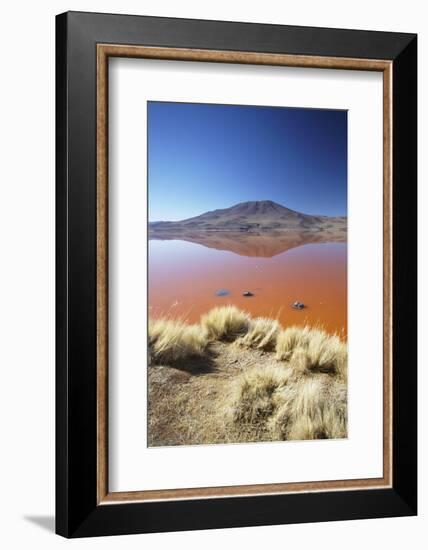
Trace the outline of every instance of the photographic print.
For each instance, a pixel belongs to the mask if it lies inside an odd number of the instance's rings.
[[[147,105],[148,181],[148,443],[150,447],[347,438],[347,110],[336,110],[148,101]]]

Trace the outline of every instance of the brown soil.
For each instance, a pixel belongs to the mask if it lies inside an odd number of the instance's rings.
[[[148,380],[149,406],[148,446],[165,446],[226,443],[248,441],[248,434],[237,433],[232,426],[225,426],[224,398],[235,376],[244,370],[260,365],[277,364],[273,353],[249,349],[219,342],[210,343],[209,354],[201,359],[194,359],[178,368],[154,365],[149,367]],[[263,434],[257,434],[257,441],[264,440]]]

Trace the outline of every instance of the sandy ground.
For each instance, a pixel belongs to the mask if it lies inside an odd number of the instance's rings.
[[[225,413],[223,402],[235,377],[244,370],[261,364],[277,364],[273,353],[251,350],[231,344],[216,342],[210,345],[208,357],[194,360],[190,363],[181,365],[179,369],[166,366],[150,366],[148,370],[149,411],[148,434],[149,446],[166,446],[239,442],[244,434],[236,433],[232,426],[225,426]],[[258,434],[257,440],[263,440],[263,434]]]

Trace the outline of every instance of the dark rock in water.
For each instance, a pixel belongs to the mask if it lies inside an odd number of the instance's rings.
[[[216,296],[222,297],[223,296],[228,296],[230,293],[230,291],[226,289],[220,289],[216,291]]]
[[[244,291],[242,295],[245,297],[251,297],[255,295],[253,293],[249,291]]]
[[[295,309],[300,310],[305,308],[306,306],[302,302],[296,301],[292,304],[292,308]]]

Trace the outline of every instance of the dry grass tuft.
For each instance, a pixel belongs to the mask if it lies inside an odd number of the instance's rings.
[[[342,438],[347,437],[347,416],[346,412],[347,394],[345,384],[325,374],[301,377],[292,367],[285,365],[272,365],[256,367],[238,377],[235,381],[225,401],[224,411],[230,422],[238,433],[243,434],[241,440],[254,441],[261,436],[266,440],[294,440]]]
[[[280,325],[277,320],[260,317],[251,321],[248,331],[245,335],[236,340],[236,344],[251,348],[267,351],[271,351],[275,348],[278,334],[280,333]]]
[[[304,379],[292,385],[293,389],[288,388],[284,398],[279,396],[279,400],[283,400],[283,404],[276,410],[270,421],[270,428],[274,437],[281,439],[296,440],[321,439],[334,439],[347,437],[346,386],[342,383],[331,382],[331,378],[323,375],[317,377]]]
[[[232,341],[246,333],[250,326],[250,316],[245,312],[233,306],[226,306],[213,309],[201,317],[201,325],[211,339],[223,341]]]
[[[276,344],[276,358],[279,362],[265,366],[260,365],[238,376],[225,400],[224,407],[225,412],[237,433],[243,434],[242,439],[250,441],[259,438],[274,440],[294,440],[344,438],[347,434],[347,345],[336,335],[330,335],[320,329],[291,327],[272,337]],[[251,342],[251,327],[247,335],[239,340]]]
[[[208,341],[206,332],[198,325],[189,325],[182,321],[178,320],[159,319],[159,320],[149,320],[149,349],[151,362],[155,364],[164,364],[171,365],[191,357],[200,356],[204,354]]]
[[[236,423],[248,423],[257,424],[266,420],[274,411],[277,405],[276,395],[279,389],[284,388],[293,372],[289,369],[280,369],[272,365],[268,365],[263,367],[255,367],[240,375],[236,381],[232,385],[230,393],[228,397],[229,403],[228,412],[232,419]]]
[[[291,327],[281,332],[278,336],[276,346],[276,359],[288,362],[291,368],[302,375],[306,373],[315,372],[334,374],[345,380],[347,376],[347,345],[336,335],[330,335],[321,330],[307,327]]]
[[[309,336],[310,327],[302,327],[293,326],[284,330],[278,335],[276,347],[276,359],[287,361],[291,358],[295,349],[306,347]]]

